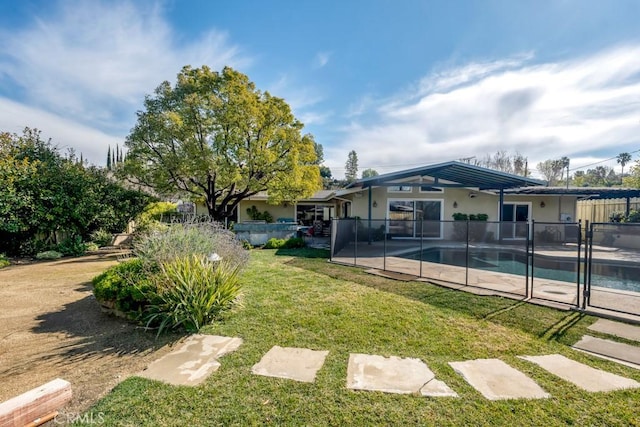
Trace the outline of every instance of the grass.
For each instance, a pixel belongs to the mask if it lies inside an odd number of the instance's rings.
[[[256,250],[243,277],[244,291],[243,306],[230,313],[225,321],[205,328],[204,333],[242,337],[245,343],[235,352],[220,359],[222,366],[200,387],[176,387],[136,377],[125,380],[90,410],[102,414],[106,425],[437,425],[546,425],[639,425],[640,389],[596,394],[586,392],[515,356],[560,353],[580,362],[640,381],[639,371],[570,350],[567,345],[577,341],[595,319],[575,312],[565,312],[495,297],[483,297],[416,282],[400,282],[367,274],[358,269],[330,264],[323,257],[326,253],[310,250]],[[387,356],[416,357],[425,361],[433,372],[459,394],[459,398],[435,398],[346,390],[346,370],[349,353],[366,353]],[[549,399],[533,400],[488,401],[451,369],[448,362],[476,358],[499,358],[528,375],[552,395]],[[251,375],[251,368],[274,345],[330,350],[314,384]]]

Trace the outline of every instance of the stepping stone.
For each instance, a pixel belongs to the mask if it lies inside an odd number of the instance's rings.
[[[575,385],[580,388],[590,392],[604,392],[616,390],[640,387],[640,383],[633,380],[600,370],[570,359],[558,354],[535,356],[519,356],[520,358],[534,363],[553,374]]]
[[[640,370],[640,347],[605,339],[584,335],[581,340],[572,346],[575,349],[584,351],[594,355],[625,364]]]
[[[142,377],[162,381],[174,385],[183,385],[194,386],[203,382],[210,374],[218,369],[220,365],[217,359],[225,354],[235,351],[243,342],[241,338],[197,334],[189,337],[175,350],[150,364],[147,369],[138,375]]]
[[[443,382],[435,379],[435,375],[421,359],[409,358],[400,358],[393,356],[386,358],[382,356],[362,354],[350,354],[347,372],[347,388],[357,390],[380,391],[390,393],[406,394],[419,393],[424,396],[439,397],[449,396],[454,397],[459,396]]]
[[[274,346],[263,356],[259,363],[255,364],[252,368],[252,373],[258,375],[290,379],[302,382],[307,382],[311,383],[315,381],[316,374],[323,365],[325,359],[329,352],[327,351],[318,351],[302,348],[291,348]]]
[[[600,319],[587,328],[591,330],[623,338],[634,341],[640,342],[640,326],[636,326],[619,322],[604,319]]]
[[[487,399],[492,400],[515,399],[523,398],[528,399],[547,398],[551,396],[541,388],[538,384],[521,372],[498,359],[478,359],[469,361],[457,362],[449,362],[450,366]]]

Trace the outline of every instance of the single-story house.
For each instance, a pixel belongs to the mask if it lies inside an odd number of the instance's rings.
[[[576,223],[577,200],[592,198],[640,197],[640,189],[603,189],[547,187],[543,181],[455,161],[447,162],[394,172],[358,180],[339,190],[323,190],[306,199],[278,205],[267,204],[267,194],[261,193],[244,200],[237,207],[237,222],[242,223],[251,220],[247,210],[254,206],[259,212],[268,211],[276,222],[292,222],[300,225],[322,227],[323,234],[327,234],[329,221],[334,218],[358,218],[362,221],[383,221],[387,232],[393,236],[408,238],[417,237],[419,233],[426,238],[446,238],[444,228],[435,222],[450,221],[456,213],[469,214],[486,214],[489,221],[513,223],[512,227],[500,227],[501,238],[525,238],[527,230],[526,223],[533,220],[538,223]],[[197,214],[207,214],[203,206],[197,206]]]

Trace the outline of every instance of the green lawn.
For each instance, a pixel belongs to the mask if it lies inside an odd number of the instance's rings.
[[[560,353],[580,362],[640,381],[640,371],[575,352],[567,346],[578,340],[595,318],[495,297],[483,297],[416,282],[400,282],[366,274],[358,269],[330,264],[313,251],[254,250],[244,280],[243,307],[232,312],[224,322],[205,328],[204,333],[242,337],[245,343],[235,352],[221,358],[222,367],[199,387],[177,387],[139,378],[131,378],[123,382],[90,410],[104,414],[105,425],[370,425],[572,425],[640,425],[640,390],[603,393],[584,392],[516,356]],[[386,356],[417,357],[426,362],[431,370],[459,394],[460,398],[433,398],[346,390],[346,372],[349,353],[366,353]],[[447,362],[476,358],[499,358],[530,376],[553,396],[549,399],[537,400],[488,401],[451,369]],[[314,384],[252,375],[250,369],[274,345],[330,350]]]

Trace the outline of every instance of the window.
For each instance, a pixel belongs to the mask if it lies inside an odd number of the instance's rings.
[[[388,188],[388,192],[412,192],[412,188],[411,186],[403,185],[400,185],[396,186],[389,186]]]
[[[425,185],[420,187],[420,192],[423,193],[442,193],[444,192],[443,188],[430,186],[429,185]]]
[[[396,237],[422,238],[442,238],[442,212],[443,200],[421,200],[391,199],[388,203],[388,230],[389,234]]]

